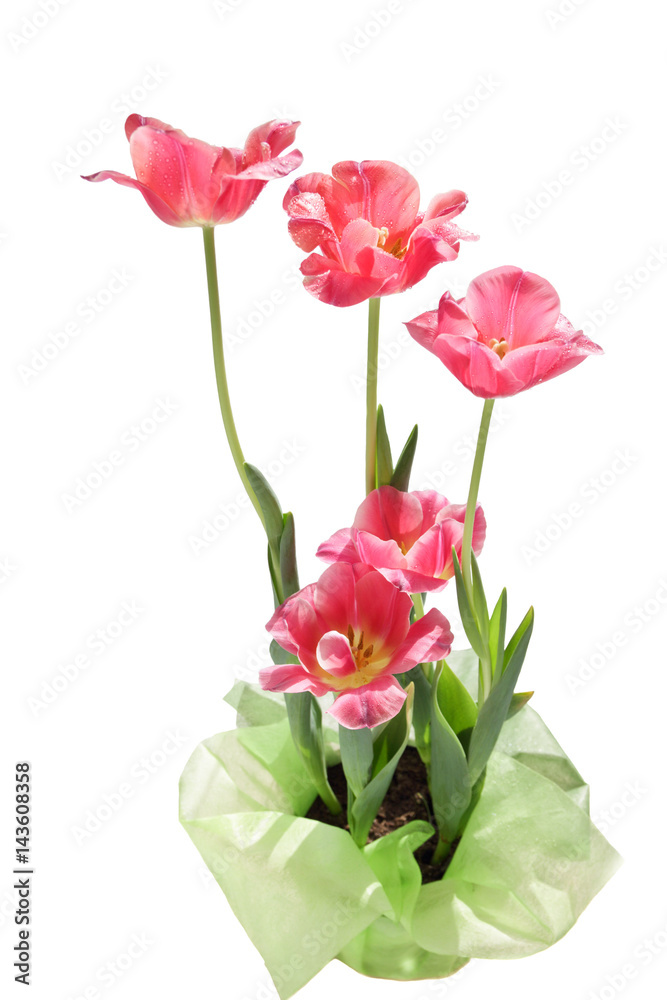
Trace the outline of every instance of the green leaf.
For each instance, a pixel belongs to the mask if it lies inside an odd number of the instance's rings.
[[[521,663],[522,663],[532,631],[534,620],[534,609],[531,607],[511,639],[504,654],[503,673],[507,670],[512,662],[513,658],[517,655],[521,656]],[[526,633],[529,633],[526,639]]]
[[[339,741],[341,756],[341,761],[349,789],[351,790],[355,799],[359,797],[369,782],[373,765],[373,735],[371,730],[367,728],[352,730],[339,724]]]
[[[407,440],[396,465],[390,484],[395,488],[402,491],[407,491],[409,487],[409,481],[417,443],[418,435],[418,428],[416,424]]]
[[[440,683],[443,667],[439,665],[434,681],[432,699],[431,740],[431,758],[429,783],[435,818],[441,842],[450,843],[456,838],[461,820],[470,802],[471,794],[471,780],[464,750],[455,732],[446,719],[440,700]]]
[[[439,673],[437,701],[444,718],[457,736],[466,729],[471,729],[476,723],[478,712],[476,703],[462,682],[443,659],[441,669]]]
[[[492,669],[494,676],[499,662],[501,673],[504,654],[504,647],[506,626],[507,606],[507,590],[504,588],[495,607],[490,621],[489,642]]]
[[[532,632],[534,612],[531,608],[514,635],[505,654],[505,668],[502,676],[496,675],[497,681],[480,710],[477,722],[471,736],[468,758],[471,778],[473,783],[481,776],[492,752],[502,727],[507,718],[513,694],[525,656]]]
[[[397,678],[402,682],[414,683],[415,689],[413,712],[413,724],[416,747],[423,762],[428,765],[430,758],[430,731],[431,709],[431,685],[425,675],[420,663],[409,671]]]
[[[248,463],[244,463],[244,468],[252,489],[256,496],[264,516],[265,528],[270,547],[278,554],[280,541],[283,530],[283,516],[280,504],[274,491],[261,472],[255,467]]]
[[[482,580],[477,561],[473,551],[471,553],[471,561],[473,588],[473,601],[476,618],[479,631],[484,644],[488,647],[489,632],[489,619],[487,603]]]
[[[341,808],[328,782],[322,726],[322,715],[320,706],[316,698],[309,692],[301,693],[285,693],[285,700],[292,738],[298,753],[320,796],[333,812],[340,812]]]
[[[528,692],[514,693],[511,700],[507,718],[511,718],[519,712],[528,702],[532,698],[534,691]]]
[[[276,640],[272,640],[270,644],[270,654],[273,662],[277,665],[283,665],[295,663],[299,663],[297,657],[283,649],[283,647],[278,644]]]
[[[461,568],[455,548],[452,549],[455,575],[458,605],[464,630],[469,641],[477,656],[481,658],[485,656],[485,649],[472,608],[471,608],[462,575]]]
[[[414,688],[411,684],[406,691],[407,697],[401,710],[385,727],[373,746],[373,762],[371,779],[359,796],[349,802],[348,811],[348,818],[352,837],[359,846],[363,846],[366,842],[370,828],[384,799],[403,751],[407,745],[411,727],[414,695]]]
[[[383,409],[381,405],[378,406],[377,417],[376,470],[376,475],[377,487],[390,484],[393,476],[393,465],[390,444],[387,433]]]
[[[295,531],[293,514],[289,512],[283,516],[283,530],[281,535],[279,551],[280,555],[280,570],[282,579],[283,599],[287,598],[299,590],[299,583],[295,545]]]

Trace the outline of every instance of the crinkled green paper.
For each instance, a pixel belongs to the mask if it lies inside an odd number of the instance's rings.
[[[471,958],[517,958],[541,951],[561,938],[618,867],[620,859],[589,819],[587,786],[537,714],[527,706],[505,724],[488,766],[483,792],[442,881],[423,886],[413,851],[434,832],[428,823],[415,821],[361,849],[339,828],[304,818],[316,794],[293,746],[283,701],[240,682],[226,699],[237,708],[239,728],[204,741],[193,754],[181,778],[181,820],[267,966],[282,1000],[287,1000],[335,957],[367,976],[401,980],[440,978],[453,974]],[[335,729],[324,729],[331,761],[336,760]]]

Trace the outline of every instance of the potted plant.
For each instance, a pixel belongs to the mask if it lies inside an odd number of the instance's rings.
[[[409,480],[417,442],[416,426],[395,462],[377,395],[380,298],[412,287],[436,265],[457,258],[462,240],[476,239],[454,223],[468,202],[461,190],[438,195],[420,212],[418,183],[400,166],[384,161],[340,162],[329,175],[310,173],[291,183],[284,200],[292,240],[309,255],[301,265],[306,289],[324,303],[342,307],[369,301],[365,495],[346,526],[321,543],[317,553],[328,565],[317,581],[299,586],[294,523],[259,470],[245,460],[233,418],[225,368],[214,242],[215,227],[244,215],[269,179],[286,176],[303,160],[291,147],[298,123],[273,120],[251,132],[243,149],[209,146],[155,119],[131,115],[126,126],[137,179],[106,170],[90,177],[137,188],[162,222],[203,230],[217,384],[224,425],[236,467],[266,533],[274,611],[268,621],[274,665],[261,671],[258,684],[236,683],[226,699],[237,711],[237,728],[205,740],[193,754],[181,778],[181,820],[266,963],[282,999],[289,997],[335,957],[367,976],[401,980],[447,977],[473,958],[516,958],[535,953],[561,939],[616,868],[619,859],[589,818],[587,785],[517,686],[533,629],[532,607],[514,629],[506,591],[488,603],[477,558],[483,550],[487,524],[477,497],[494,402],[561,374],[600,350],[561,314],[559,297],[549,281],[514,266],[501,266],[475,278],[460,301],[445,292],[437,308],[407,322],[408,332],[484,403],[467,501],[458,505],[432,490],[410,491]],[[469,649],[452,653],[451,625],[437,608],[424,606],[448,584],[454,587]]]

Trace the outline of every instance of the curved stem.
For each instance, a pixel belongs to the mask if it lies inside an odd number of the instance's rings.
[[[367,494],[376,488],[376,458],[377,436],[377,384],[379,341],[379,327],[380,297],[369,298],[368,333],[366,407],[366,490]]]
[[[235,465],[244,487],[264,527],[265,525],[264,517],[256,496],[250,484],[244,468],[244,458],[233,417],[227,382],[224,355],[220,305],[213,227],[202,227],[204,243],[210,313],[216,380],[222,418],[228,442]]]
[[[476,448],[466,509],[462,546],[462,575],[471,605],[472,605],[471,561],[472,541],[475,512],[486,445],[492,412],[495,399],[485,399]]]

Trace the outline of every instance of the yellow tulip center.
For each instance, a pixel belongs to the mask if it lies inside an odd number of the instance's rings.
[[[503,359],[509,350],[509,345],[503,337],[499,341],[495,339],[491,339],[488,346],[490,347],[492,351],[498,355],[501,360]]]
[[[404,257],[408,247],[401,248],[401,242],[400,237],[391,248],[386,247],[386,241],[389,235],[389,231],[387,227],[381,227],[379,231],[377,246],[390,254],[400,260]]]

